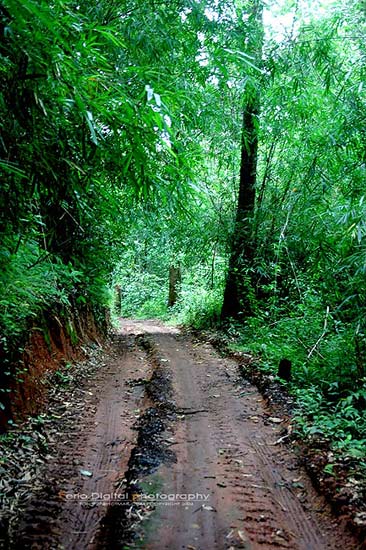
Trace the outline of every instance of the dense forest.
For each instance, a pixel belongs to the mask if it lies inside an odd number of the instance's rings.
[[[338,455],[357,468],[366,470],[366,45],[365,2],[288,0],[277,2],[257,0],[101,0],[97,2],[66,0],[3,0],[0,7],[0,170],[1,174],[0,323],[3,394],[0,407],[5,408],[10,378],[20,376],[16,358],[25,345],[30,329],[50,310],[66,320],[72,311],[93,311],[97,323],[105,323],[105,309],[110,309],[112,324],[118,317],[153,318],[201,329],[224,330],[233,348],[254,355],[261,369],[275,377],[281,360],[292,366],[282,382],[296,399],[297,429],[303,437],[330,440],[333,456],[326,468],[331,475]]]

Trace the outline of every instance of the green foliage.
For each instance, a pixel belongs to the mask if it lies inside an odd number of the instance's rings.
[[[153,273],[133,273],[120,270],[118,280],[122,288],[122,307],[120,314],[126,317],[139,317],[143,318],[156,317],[164,318],[167,314],[168,277],[163,278],[158,276]]]
[[[168,269],[161,270],[160,275],[147,272],[127,272],[120,269],[116,279],[122,290],[122,308],[120,312],[121,316],[147,318],[156,317],[179,324],[183,324],[199,328],[209,327],[218,322],[221,308],[223,285],[223,280],[220,285],[211,289],[207,279],[207,267],[198,264],[192,267],[190,272],[183,270],[183,280],[180,288],[178,302],[172,307],[168,309]]]
[[[331,442],[331,448],[335,453],[358,459],[366,466],[366,416],[365,412],[366,384],[359,390],[347,393],[345,397],[340,398],[337,388],[333,386],[333,394],[336,398],[335,404],[322,394],[317,386],[309,386],[305,391],[297,390],[299,409],[295,421],[300,434],[311,439],[325,438]]]
[[[124,246],[114,272],[113,278],[114,284],[120,286],[122,299],[121,314],[125,316],[159,317],[197,326],[211,324],[213,315],[217,321],[222,299],[227,236],[231,221],[229,213],[227,190],[219,187],[219,183],[214,180],[209,188],[200,187],[200,201],[193,201],[186,203],[190,208],[190,212],[178,212],[173,216],[168,205],[156,209],[140,207],[138,220],[133,220],[128,217],[125,222],[129,229],[125,231]],[[171,308],[167,308],[168,300],[169,266],[179,264],[182,271],[182,281],[177,304]],[[204,173],[212,171],[211,161],[208,166],[200,168]],[[217,224],[217,213],[221,218]]]
[[[0,9],[0,175],[2,183],[0,198],[1,271],[0,290],[2,296],[0,323],[7,350],[10,339],[14,344],[44,309],[92,304],[96,311],[110,304],[111,273],[120,256],[122,231],[127,231],[125,220],[131,214],[134,222],[138,213],[138,200],[155,208],[162,204],[171,214],[196,192],[192,167],[201,157],[203,148],[194,136],[198,127],[197,104],[205,70],[195,61],[200,45],[197,36],[197,27],[208,21],[203,14],[204,6],[189,7],[191,2],[180,1],[165,3],[125,1],[117,5],[102,1],[95,6],[85,2],[32,0],[5,0]],[[182,13],[187,7],[189,16],[182,27]]]
[[[158,317],[181,324],[188,324],[196,327],[211,324],[213,319],[218,320],[222,297],[223,285],[223,279],[222,258],[216,256],[215,267],[218,273],[214,277],[214,286],[212,286],[212,263],[205,258],[209,250],[198,247],[194,250],[185,248],[187,244],[180,240],[166,241],[167,233],[163,232],[160,237],[149,228],[146,235],[146,240],[134,241],[135,249],[133,254],[131,248],[127,247],[121,261],[115,269],[114,278],[121,290],[122,302],[121,315],[125,316],[146,317]],[[169,265],[178,259],[182,268],[182,282],[180,288],[178,301],[172,308],[168,308]],[[138,231],[141,239],[141,230]],[[164,249],[162,243],[161,238],[164,242]]]
[[[60,261],[56,262],[45,257],[43,262],[38,261],[42,253],[35,241],[20,244],[16,254],[8,255],[1,276],[2,287],[0,305],[0,323],[2,327],[2,342],[3,346],[8,339],[19,337],[27,327],[30,319],[36,320],[39,315],[47,308],[49,304],[54,304],[62,308],[70,307],[70,296],[74,288],[80,283],[81,273],[75,270],[70,263],[66,265]]]
[[[236,334],[239,346],[260,356],[263,370],[275,375],[281,357],[291,359],[293,367],[293,379],[289,389],[296,394],[301,413],[297,421],[304,436],[329,438],[334,451],[364,460],[365,432],[364,399],[366,354],[365,321],[366,306],[364,217],[365,111],[364,83],[365,77],[365,47],[358,30],[365,27],[364,13],[356,3],[350,10],[341,2],[337,2],[332,11],[319,18],[295,19],[291,36],[281,41],[266,41],[264,61],[266,75],[261,92],[261,112],[259,130],[259,155],[255,214],[251,225],[255,251],[251,257],[242,259],[242,303],[249,300],[255,305],[254,316],[230,329]],[[251,281],[250,289],[244,282],[249,272]]]
[[[56,384],[58,384],[62,386],[68,386],[73,380],[73,376],[71,372],[69,372],[72,367],[71,363],[66,363],[64,367],[64,369],[59,369],[54,372],[53,377],[54,380]]]
[[[264,318],[249,318],[245,328],[239,325],[231,328],[231,335],[236,341],[234,348],[247,351],[260,358],[258,365],[268,375],[276,376],[279,363],[282,358],[289,358],[292,362],[292,382],[287,384],[288,390],[296,397],[296,406],[295,423],[297,431],[304,437],[314,441],[326,439],[331,443],[332,450],[338,455],[345,455],[361,461],[366,465],[366,379],[358,379],[352,334],[341,328],[336,329],[332,326],[311,355],[310,354],[323,331],[322,320],[317,314],[317,310],[312,303],[312,308],[306,309],[305,314],[298,311],[298,317],[285,316],[285,311],[277,322],[271,323]]]
[[[171,313],[175,322],[191,326],[195,328],[208,328],[217,325],[219,321],[222,301],[224,281],[222,276],[223,272],[222,266],[218,265],[216,266],[221,277],[216,278],[214,288],[210,284],[210,273],[205,265],[196,264],[190,273],[183,273],[183,278],[180,295],[178,302],[172,309]]]
[[[241,136],[248,141],[249,129],[242,126],[243,105],[260,98],[260,111],[254,113],[253,128],[259,139],[255,210],[245,217],[246,240],[242,239],[235,266],[241,302],[249,307],[252,317],[229,328],[239,345],[261,357],[264,370],[275,374],[279,360],[286,356],[293,364],[292,392],[296,394],[301,412],[297,420],[304,435],[331,438],[334,450],[360,458],[365,438],[364,385],[366,370],[366,288],[365,113],[366,109],[364,19],[359,3],[335,2],[331,13],[317,17],[297,15],[291,32],[280,40],[268,38],[252,10],[254,3],[178,0],[163,2],[130,0],[75,3],[71,0],[5,0],[0,8],[0,308],[1,350],[6,355],[23,342],[28,329],[46,310],[93,307],[96,312],[111,304],[116,284],[121,288],[121,314],[126,316],[159,317],[199,327],[213,325],[219,316],[232,242],[241,242],[233,233],[239,176]],[[180,264],[183,277],[177,304],[167,308],[169,266]],[[75,342],[75,328],[68,326],[69,334]]]

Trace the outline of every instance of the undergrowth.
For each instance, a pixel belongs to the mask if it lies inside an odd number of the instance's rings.
[[[122,291],[121,309],[114,308],[115,313],[124,317],[145,318],[157,318],[175,324],[191,326],[195,328],[208,328],[214,326],[219,320],[222,298],[224,281],[221,272],[213,287],[208,280],[207,271],[204,266],[197,266],[193,269],[184,273],[178,295],[178,300],[174,306],[168,308],[168,291],[169,285],[167,268],[164,272],[158,274],[149,272],[138,272],[127,270],[119,270],[117,281]]]
[[[362,469],[366,470],[366,377],[360,378],[356,358],[353,327],[341,322],[330,313],[325,331],[324,319],[314,307],[300,308],[291,315],[283,313],[280,319],[272,320],[265,311],[261,317],[247,319],[246,324],[240,323],[232,324],[228,330],[234,349],[250,353],[259,358],[258,367],[265,373],[276,377],[280,360],[284,357],[292,362],[292,382],[282,382],[296,400],[295,427],[300,437],[315,443],[327,440],[333,453],[325,471],[332,476],[334,464],[338,459],[350,459]]]

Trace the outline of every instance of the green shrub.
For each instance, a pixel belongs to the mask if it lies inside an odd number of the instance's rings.
[[[2,331],[2,338],[6,340],[18,338],[26,329],[29,322],[38,317],[40,313],[46,310],[53,304],[64,307],[70,306],[69,298],[76,286],[80,281],[81,273],[73,269],[71,265],[65,265],[41,251],[35,242],[27,242],[19,246],[17,252],[9,255],[0,276],[0,324]],[[39,261],[43,256],[44,260]]]
[[[125,272],[119,276],[118,283],[121,287],[122,301],[122,307],[120,313],[122,316],[143,318],[154,317],[165,317],[167,313],[168,285],[168,281],[152,273],[138,271],[134,273]]]

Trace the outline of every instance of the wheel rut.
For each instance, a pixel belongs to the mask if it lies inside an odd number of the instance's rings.
[[[90,404],[74,429],[61,432],[41,490],[30,498],[14,548],[38,548],[54,550],[116,550],[120,549],[171,550],[283,550],[333,550],[340,546],[345,550],[355,550],[361,548],[331,513],[323,498],[317,494],[293,450],[280,441],[288,419],[275,417],[256,388],[241,377],[236,362],[220,357],[209,344],[200,343],[174,329],[157,322],[122,320],[115,351],[108,359],[105,366],[85,388],[85,394],[91,393]]]
[[[299,465],[296,454],[278,442],[287,419],[273,418],[258,390],[241,378],[235,363],[222,358],[208,345],[200,344],[178,334],[165,334],[150,329],[150,337],[156,354],[163,359],[165,367],[171,374],[176,408],[183,412],[173,426],[174,449],[177,461],[170,466],[163,465],[152,475],[145,478],[145,487],[159,487],[164,494],[177,496],[170,506],[157,502],[142,523],[135,547],[152,550],[184,549],[199,550],[247,548],[252,549],[332,550],[340,544],[346,549],[356,549],[356,542],[338,526],[321,497],[315,492],[305,472]],[[184,495],[197,494],[207,497],[205,501],[194,501],[192,506],[178,500]],[[202,411],[192,415],[184,415],[184,409]]]

